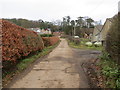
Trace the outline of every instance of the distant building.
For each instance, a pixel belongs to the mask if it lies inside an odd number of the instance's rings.
[[[108,18],[108,20],[107,18],[103,26],[101,25],[99,25],[95,26],[94,30],[91,41],[91,42],[95,43],[93,42],[102,42],[103,45],[105,45],[106,38],[107,34],[109,31],[112,24],[112,18]]]
[[[103,25],[96,25],[94,28],[93,34],[91,40],[91,42],[94,42],[92,43],[96,42],[100,42],[101,41],[100,38],[100,33],[102,29]]]
[[[46,29],[45,31],[45,29],[35,28],[27,28],[30,30],[37,32],[39,34],[52,34],[52,33],[50,29]]]
[[[42,32],[41,31],[41,29],[39,28],[28,28],[28,29],[38,33]]]
[[[110,18],[106,19],[106,20],[100,33],[100,39],[103,44],[105,43],[106,37],[109,30],[112,24],[112,18]]]

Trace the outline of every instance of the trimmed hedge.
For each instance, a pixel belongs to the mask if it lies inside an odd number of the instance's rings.
[[[118,27],[120,23],[120,21],[117,19],[120,18],[120,15],[119,18],[117,14],[116,16],[113,17],[113,20],[112,25],[108,33],[106,40],[106,51],[109,53],[113,60],[115,60],[119,65],[120,63],[120,29]]]
[[[77,45],[81,44],[80,43],[80,38],[75,38],[71,36],[66,37],[69,39],[67,40],[71,40],[70,41],[75,43]]]
[[[26,29],[11,23],[5,20],[0,20],[0,24],[2,24],[2,61],[4,66],[4,62],[9,61],[15,62],[22,57],[27,56],[31,53],[37,51],[41,51],[44,47],[43,41],[42,40],[40,36],[39,35],[38,36],[36,32],[32,31]]]
[[[42,37],[44,44],[44,46],[48,47],[46,46],[51,46],[55,44],[60,40],[59,37],[53,36],[55,37]]]

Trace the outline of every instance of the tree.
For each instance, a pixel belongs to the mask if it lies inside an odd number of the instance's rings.
[[[82,28],[84,24],[83,22],[83,18],[85,17],[81,17],[81,16],[77,18],[77,20],[78,18],[77,23],[80,28]]]
[[[119,15],[115,15],[112,20],[112,24],[106,38],[106,51],[110,54],[111,58],[117,62],[119,65],[120,63],[120,31],[119,27],[120,21],[119,20],[120,16]]]
[[[71,20],[70,16],[68,16],[66,17],[67,23],[68,27],[70,24],[70,18]]]
[[[87,26],[87,28],[93,27],[95,25],[91,24],[95,21],[91,18],[87,18],[86,20]]]

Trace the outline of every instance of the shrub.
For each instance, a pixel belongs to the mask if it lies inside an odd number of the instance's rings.
[[[86,42],[85,45],[88,46],[92,46],[92,43],[90,42]]]
[[[43,42],[40,36],[36,33],[33,31],[31,31],[16,25],[4,20],[0,20],[0,24],[2,24],[2,59],[3,65],[4,67],[4,63],[9,62],[11,63],[12,62],[10,61],[15,62],[22,57],[26,56],[33,52],[37,51],[41,51],[44,47]]]
[[[68,40],[70,40],[72,43],[74,41],[72,36],[67,36]]]
[[[73,38],[73,42],[77,45],[81,44],[80,43],[80,39],[78,38]]]
[[[80,43],[80,37],[79,39],[76,35],[76,37],[69,36],[67,37],[70,42],[73,42],[77,45],[81,44]]]
[[[49,47],[47,46],[51,46],[55,44],[60,40],[59,37],[53,36],[55,37],[42,37],[44,44],[44,46]]]
[[[106,87],[111,88],[120,88],[120,70],[118,69],[120,69],[119,65],[114,62],[111,58],[109,54],[105,52],[102,52],[104,53],[100,56],[101,62],[100,60],[101,70],[102,74],[104,75],[106,80],[105,81]]]
[[[97,47],[102,46],[102,43],[100,42],[96,42],[93,44]]]
[[[118,16],[116,15],[113,19],[112,25],[108,33],[106,40],[106,51],[111,55],[112,59],[116,61],[116,62],[120,64],[120,59],[119,61],[120,55],[120,38],[119,40],[120,36],[120,31],[118,27],[118,24],[120,21],[118,23]]]

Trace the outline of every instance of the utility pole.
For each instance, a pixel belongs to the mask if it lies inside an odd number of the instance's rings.
[[[74,30],[74,37],[76,35],[76,31],[75,26],[76,28],[76,23],[75,21]]]
[[[74,25],[74,37],[76,33],[75,27]]]

